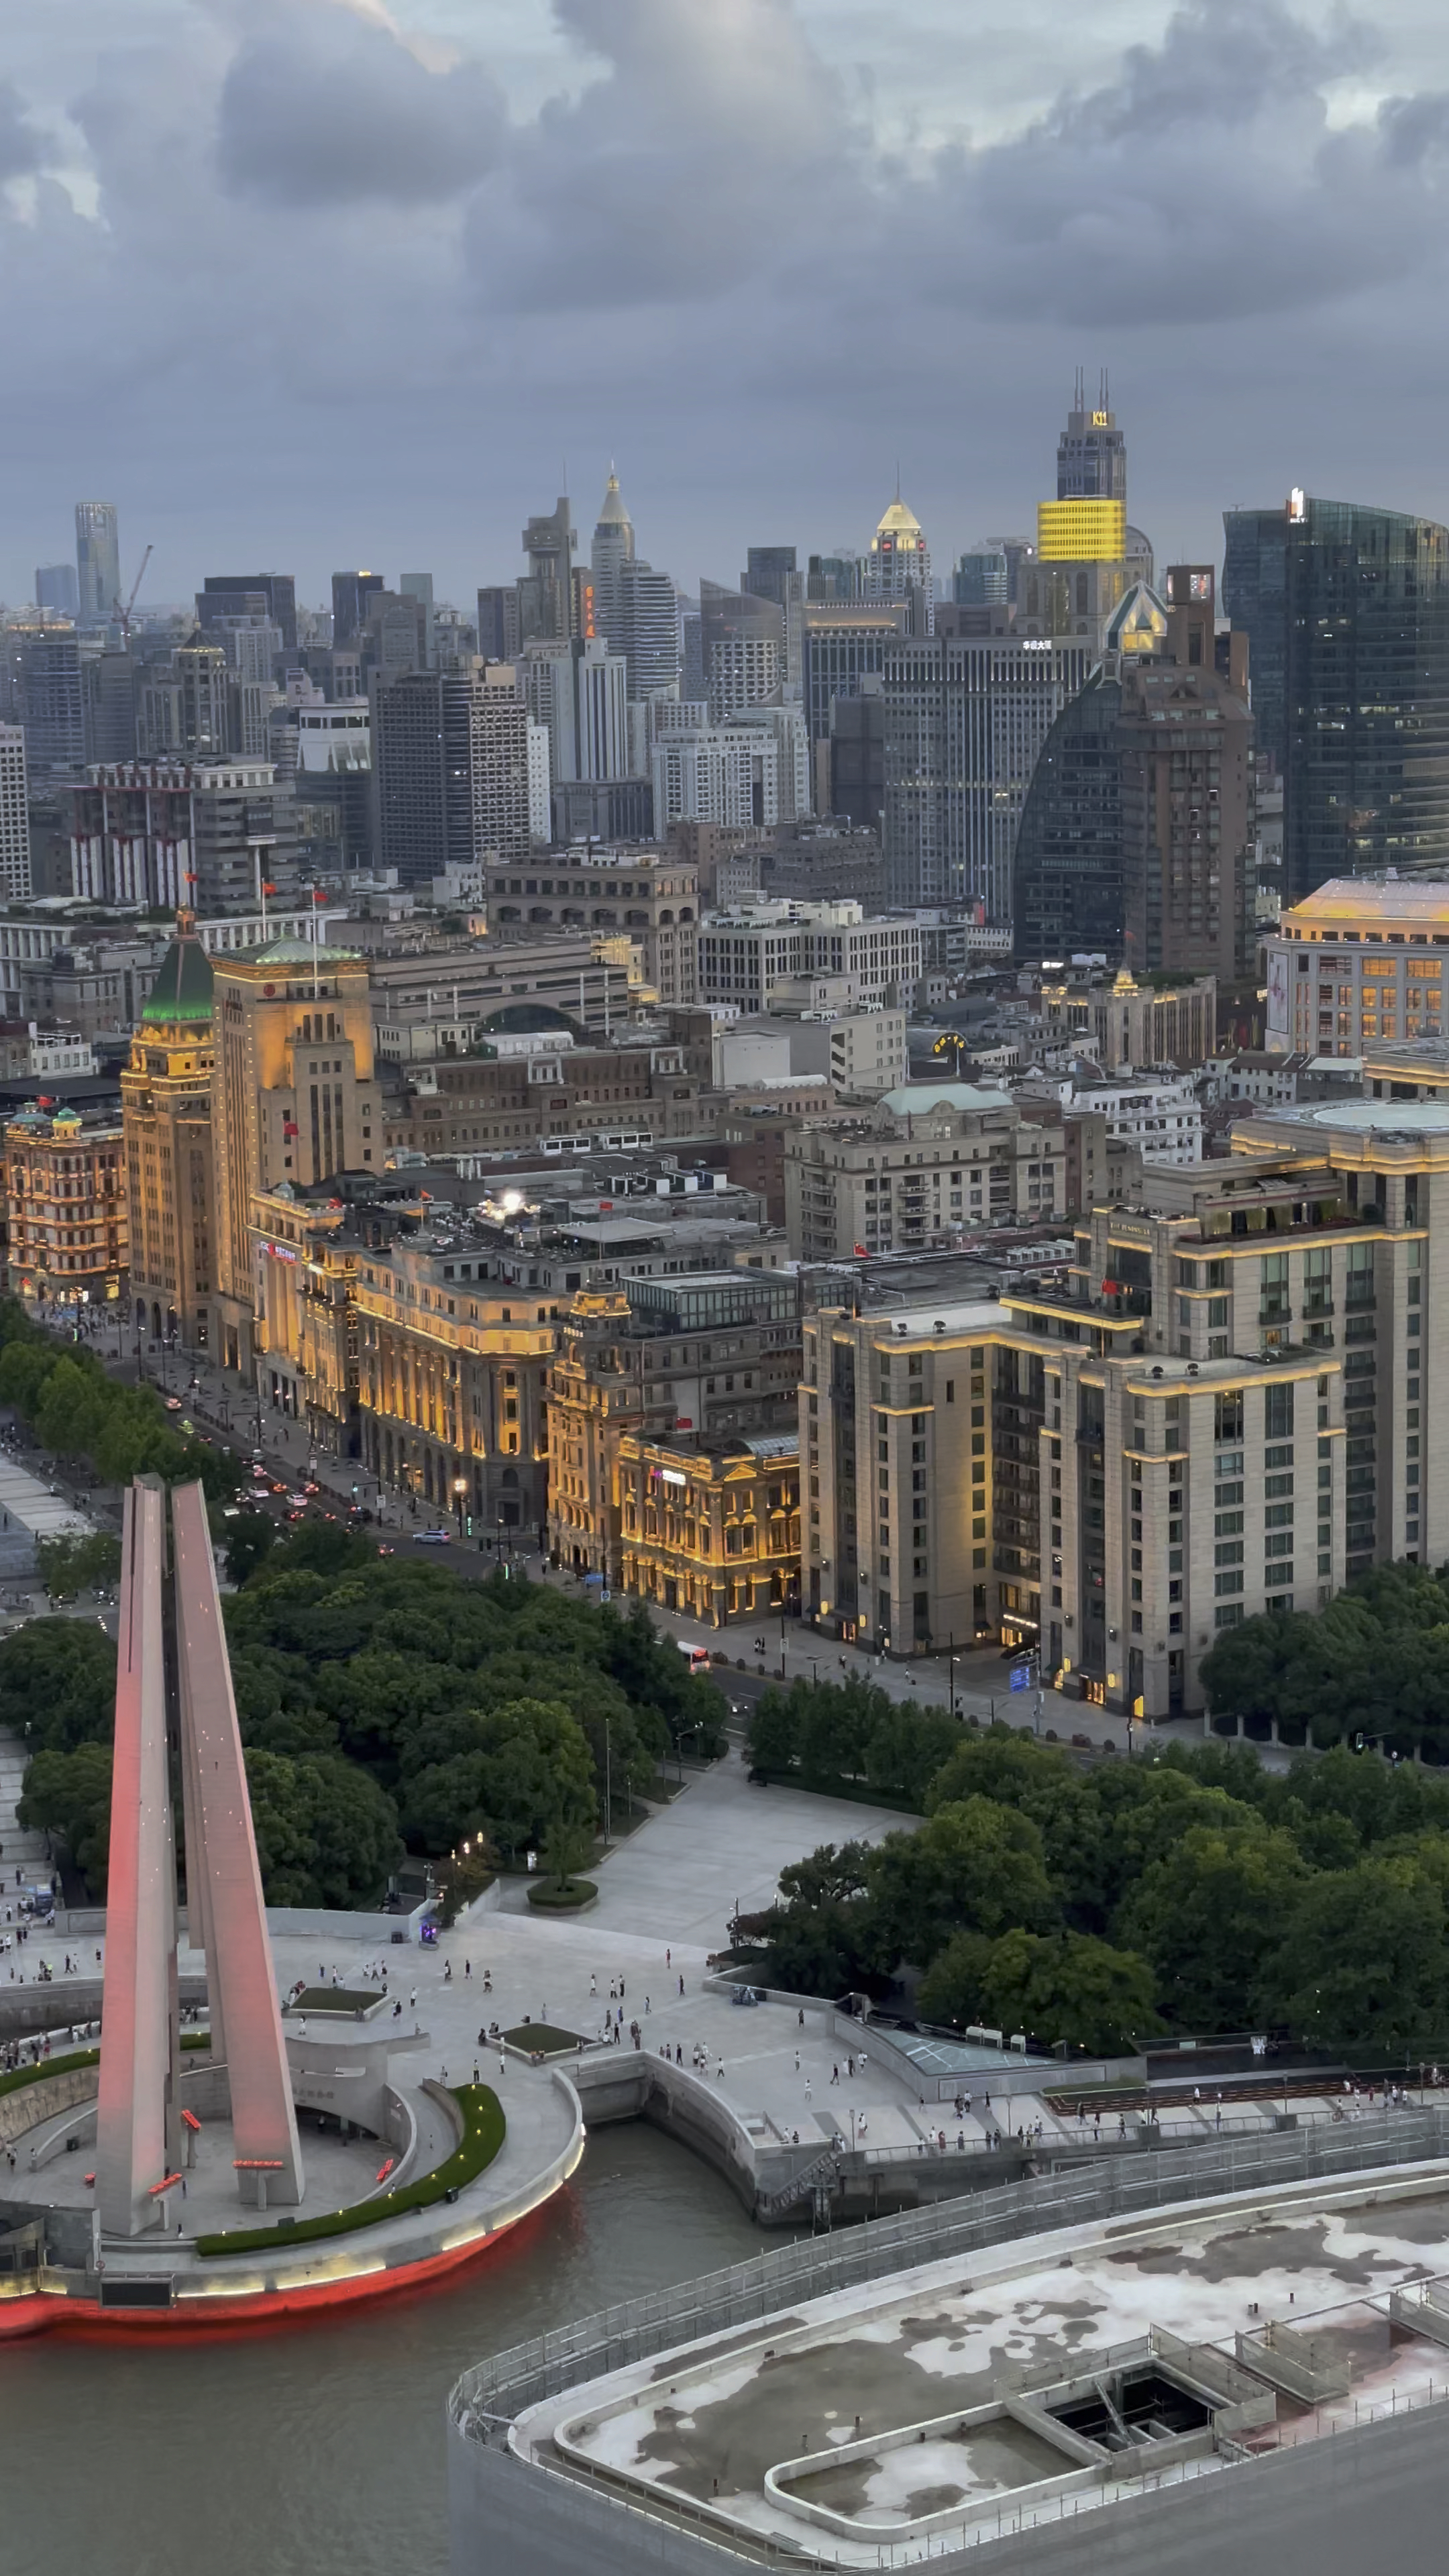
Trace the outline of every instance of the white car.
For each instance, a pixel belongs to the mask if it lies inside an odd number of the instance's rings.
[[[412,1533],[413,1543],[437,1546],[451,1544],[451,1533],[444,1529],[420,1529]]]

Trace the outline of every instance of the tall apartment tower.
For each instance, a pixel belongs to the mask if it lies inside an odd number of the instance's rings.
[[[1449,529],[1423,518],[1313,498],[1296,489],[1282,509],[1225,513],[1224,605],[1249,637],[1262,747],[1274,757],[1284,780],[1283,901],[1298,902],[1328,880],[1396,870],[1431,877],[1449,873]]]
[[[473,868],[486,850],[505,858],[525,858],[530,847],[528,710],[515,685],[513,667],[476,662],[466,673],[372,672],[369,689],[378,864],[396,868],[402,885],[425,884],[451,864]]]
[[[108,624],[114,613],[114,604],[120,593],[120,578],[117,513],[114,504],[82,501],[75,505],[77,573],[80,624],[89,627]]]
[[[25,733],[21,727],[0,723],[0,886],[11,899],[29,900],[32,890]]]
[[[382,1170],[381,1103],[374,1078],[373,1038],[367,961],[357,953],[284,938],[259,951],[220,956],[214,961],[212,1110],[217,1346],[222,1365],[250,1377],[260,1351],[296,1347],[295,1320],[287,1310],[299,1293],[295,1252],[277,1242],[266,1200],[285,1183],[300,1188],[346,1171]]]

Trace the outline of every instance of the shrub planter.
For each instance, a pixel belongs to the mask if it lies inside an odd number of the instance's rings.
[[[579,1912],[595,1902],[598,1892],[596,1884],[584,1879],[572,1879],[562,1886],[553,1880],[529,1885],[526,1900],[531,1908],[553,1912]]]

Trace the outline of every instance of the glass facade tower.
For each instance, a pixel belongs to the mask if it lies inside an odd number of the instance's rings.
[[[1421,875],[1449,874],[1449,530],[1426,519],[1294,494],[1282,510],[1227,513],[1224,600],[1235,625],[1247,628],[1259,745],[1278,754],[1284,780],[1284,901],[1297,902],[1331,877],[1376,874],[1388,867]]]

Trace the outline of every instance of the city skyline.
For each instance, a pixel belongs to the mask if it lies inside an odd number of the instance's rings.
[[[0,596],[26,598],[35,566],[60,559],[76,494],[104,491],[120,508],[127,578],[151,541],[150,598],[186,598],[203,554],[288,564],[314,600],[338,563],[426,561],[454,599],[515,572],[519,504],[546,506],[567,473],[582,525],[613,456],[649,556],[687,586],[752,543],[865,544],[899,470],[938,563],[995,530],[1027,524],[1075,368],[1107,366],[1132,449],[1134,512],[1163,560],[1221,559],[1221,510],[1275,503],[1292,485],[1449,519],[1449,474],[1439,456],[1440,363],[1419,349],[1436,267],[1447,40],[1426,10],[1403,6],[1368,29],[1316,7],[1122,3],[1086,33],[1042,0],[1006,36],[946,23],[938,0],[912,0],[882,36],[836,1],[557,0],[553,12],[407,0],[398,14],[325,0],[283,11],[245,0],[222,22],[182,0],[155,0],[121,40],[88,0],[13,37],[0,90],[0,317],[34,396],[7,424],[11,488]],[[334,290],[362,247],[363,294]],[[1393,406],[1357,391],[1393,375]]]

